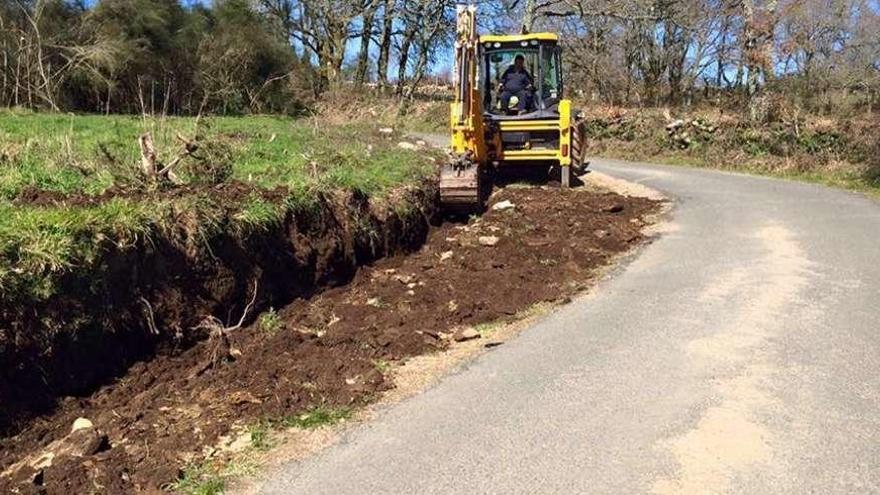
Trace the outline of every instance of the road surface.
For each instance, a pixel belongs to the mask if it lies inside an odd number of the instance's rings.
[[[593,169],[663,191],[676,200],[667,232],[589,295],[547,316],[519,337],[481,357],[425,393],[390,408],[374,422],[355,429],[338,444],[304,462],[282,466],[261,489],[267,494],[418,493],[524,493],[659,494],[880,493],[880,203],[855,194],[807,184],[701,170],[596,160]]]

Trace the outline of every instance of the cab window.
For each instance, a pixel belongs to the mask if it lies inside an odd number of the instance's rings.
[[[493,50],[487,53],[487,68],[488,76],[487,80],[490,108],[494,111],[500,111],[500,103],[499,99],[501,92],[499,88],[501,84],[501,79],[506,70],[514,65],[514,61],[518,54],[524,56],[524,67],[534,80],[539,72],[539,50],[526,48],[517,48],[515,49],[503,49]]]
[[[561,97],[560,73],[558,51],[552,48],[548,47],[542,50],[543,63],[542,66],[542,79],[541,92],[546,107],[556,103]]]

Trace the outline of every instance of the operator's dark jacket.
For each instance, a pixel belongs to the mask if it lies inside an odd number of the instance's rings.
[[[520,72],[512,65],[506,69],[501,78],[501,80],[503,91],[515,94],[525,90],[528,87],[534,83],[531,76],[524,67]]]

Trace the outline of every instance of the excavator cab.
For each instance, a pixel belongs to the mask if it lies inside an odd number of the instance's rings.
[[[571,170],[581,171],[585,166],[584,125],[571,111],[571,101],[564,98],[561,53],[558,35],[554,33],[531,33],[512,35],[478,35],[476,31],[476,5],[457,5],[454,77],[455,96],[450,108],[451,160],[441,169],[440,184],[441,205],[448,210],[480,210],[483,204],[484,178],[490,169],[502,170],[506,167],[531,167],[558,170],[562,187],[569,187]],[[517,68],[517,82],[511,85],[503,84],[512,78],[504,77],[520,56],[523,66]]]
[[[482,61],[484,108],[488,109],[488,119],[514,116],[525,118],[535,118],[541,116],[535,112],[557,111],[562,92],[560,62],[560,51],[555,38],[544,33],[535,35],[505,36],[481,36],[482,52]],[[523,74],[528,83],[527,87],[505,87],[505,75],[515,72],[516,58],[523,58]]]

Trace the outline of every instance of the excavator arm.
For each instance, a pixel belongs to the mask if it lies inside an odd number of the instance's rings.
[[[455,94],[450,113],[451,143],[451,158],[441,169],[440,186],[441,205],[445,210],[474,211],[482,208],[481,189],[481,176],[487,160],[487,147],[485,139],[483,110],[479,87],[479,38],[476,28],[476,5],[457,5],[454,78]]]

